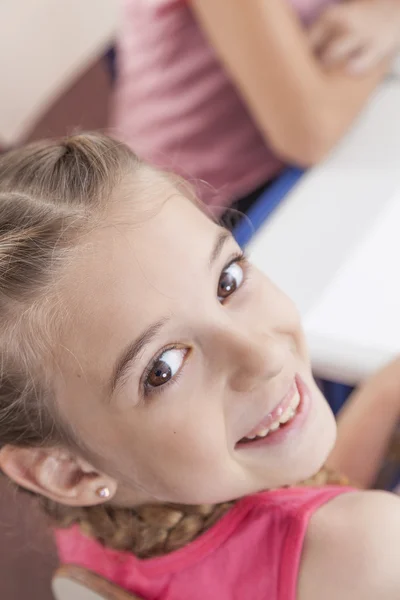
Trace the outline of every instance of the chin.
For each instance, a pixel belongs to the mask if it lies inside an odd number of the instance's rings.
[[[281,485],[294,485],[313,478],[325,465],[330,454],[335,444],[336,438],[336,423],[333,415],[327,405],[326,409],[327,413],[326,417],[323,421],[323,425],[319,424],[317,434],[309,437],[301,449],[298,447],[297,455],[291,462],[294,468],[287,471],[289,480]]]
[[[301,469],[297,481],[304,481],[312,478],[324,467],[336,441],[336,423],[332,414],[330,412],[329,418],[317,439],[314,439],[309,450],[307,458],[304,462],[304,469]]]

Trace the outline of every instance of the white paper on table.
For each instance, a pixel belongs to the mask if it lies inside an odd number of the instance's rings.
[[[359,243],[349,258],[339,270],[314,307],[309,311],[305,321],[305,327],[308,335],[328,339],[353,348],[378,350],[383,355],[390,355],[400,352],[400,188],[380,217]]]

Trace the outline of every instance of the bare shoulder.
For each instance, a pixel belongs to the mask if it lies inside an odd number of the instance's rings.
[[[298,600],[335,600],[339,598],[343,600],[394,600],[400,598],[400,499],[392,494],[376,491],[343,494],[319,509],[311,519],[305,542],[299,578]]]

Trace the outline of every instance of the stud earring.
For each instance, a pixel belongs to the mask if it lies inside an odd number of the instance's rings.
[[[97,496],[102,499],[105,499],[109,498],[111,493],[108,487],[106,486],[105,486],[98,488],[96,491]]]

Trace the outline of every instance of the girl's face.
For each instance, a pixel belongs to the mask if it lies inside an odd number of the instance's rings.
[[[128,505],[138,500],[186,503],[211,503],[228,500],[269,488],[294,483],[315,473],[325,460],[336,438],[334,419],[312,376],[303,334],[295,307],[266,277],[244,260],[233,238],[202,214],[192,203],[176,192],[153,217],[140,221],[121,207],[120,226],[110,224],[94,234],[68,276],[63,300],[75,320],[62,339],[56,383],[61,412],[90,451],[97,468],[118,481],[117,501]]]

